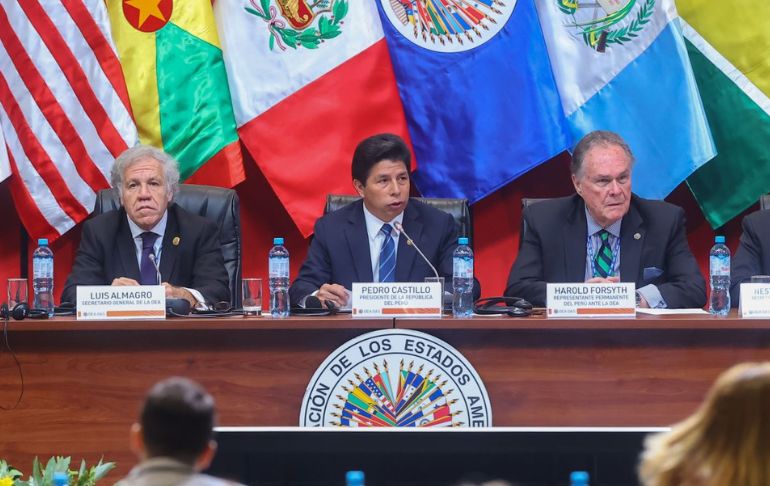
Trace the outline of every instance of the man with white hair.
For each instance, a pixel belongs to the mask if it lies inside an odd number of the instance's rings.
[[[77,285],[164,285],[167,298],[184,298],[193,306],[230,301],[229,284],[219,241],[218,228],[214,222],[188,212],[172,202],[179,182],[178,163],[171,156],[154,147],[139,145],[127,150],[116,159],[111,172],[111,184],[120,191],[121,210],[107,212],[84,222],[81,240],[72,271],[67,280],[62,296],[62,302],[75,302]]]

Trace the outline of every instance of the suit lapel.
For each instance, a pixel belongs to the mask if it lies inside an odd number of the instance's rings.
[[[401,282],[405,282],[412,281],[410,275],[413,268],[415,259],[417,256],[417,251],[407,244],[407,239],[403,234],[399,236],[395,276],[396,281]],[[419,218],[416,210],[408,204],[404,213],[403,224],[404,229],[415,242],[419,245],[422,240],[423,225]]]
[[[167,222],[162,244],[160,258],[160,268],[161,277],[163,282],[170,282],[175,278],[176,263],[180,250],[180,245],[187,243],[181,238],[175,206],[169,206]]]
[[[584,203],[580,197],[576,195],[574,207],[572,213],[563,228],[562,233],[562,237],[565,243],[564,248],[565,252],[564,257],[566,282],[581,282],[585,281],[587,224],[586,220]]]
[[[344,231],[345,236],[352,259],[356,275],[353,281],[366,282],[373,282],[372,266],[367,229],[363,211],[363,203],[360,199],[357,203],[352,204],[351,213],[348,219],[348,224]]]
[[[646,234],[641,216],[635,207],[633,199],[632,200],[629,211],[623,219],[621,225],[620,276],[622,282],[636,282],[639,280],[641,255]]]
[[[132,237],[125,210],[121,209],[119,212],[120,221],[118,228],[117,244],[120,263],[123,271],[116,272],[117,275],[133,279],[139,282],[140,278],[140,272],[137,257],[136,243]]]

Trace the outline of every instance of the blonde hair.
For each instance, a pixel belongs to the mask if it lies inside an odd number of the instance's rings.
[[[763,486],[770,485],[770,362],[739,364],[722,373],[710,390],[705,400],[693,415],[673,427],[671,431],[656,435],[647,439],[639,470],[640,479],[645,486],[700,485],[722,485]]]

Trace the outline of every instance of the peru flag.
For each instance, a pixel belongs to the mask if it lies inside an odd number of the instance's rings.
[[[375,2],[356,0],[216,0],[215,13],[224,55],[239,135],[303,235],[310,236],[316,218],[322,213],[326,193],[353,193],[350,164],[356,144],[365,137],[382,132],[396,133],[408,140],[407,126]]]

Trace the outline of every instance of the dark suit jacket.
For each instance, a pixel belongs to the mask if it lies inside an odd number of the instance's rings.
[[[325,283],[337,283],[350,290],[352,282],[373,282],[371,257],[362,200],[358,200],[317,220],[307,257],[290,289],[290,301],[297,304],[306,296],[317,290]],[[445,277],[445,285],[450,289],[453,270],[452,256],[457,244],[457,236],[453,218],[447,213],[415,200],[411,199],[404,210],[403,227],[435,267],[440,275]],[[433,272],[413,248],[407,244],[405,237],[399,236],[398,243],[395,280],[399,282],[422,282],[425,277],[434,276]],[[474,299],[480,295],[480,287],[477,280],[474,286]]]
[[[732,262],[731,281],[731,303],[733,307],[737,307],[739,303],[740,291],[740,283],[749,282],[751,277],[755,275],[770,275],[770,211],[763,209],[745,217],[742,222],[743,232],[740,239],[740,243]]]
[[[160,269],[162,280],[176,286],[199,290],[208,303],[230,300],[228,275],[224,265],[216,223],[188,212],[175,204],[168,206],[168,217],[160,257]],[[88,220],[84,224],[80,243],[72,270],[67,280],[62,296],[62,302],[76,302],[76,285],[109,285],[115,277],[126,277],[139,280],[140,272],[137,260],[135,243],[132,238],[125,210],[107,212]],[[173,244],[174,237],[179,237],[178,245]]]
[[[691,252],[686,238],[684,213],[681,208],[661,201],[646,200],[633,195],[628,212],[621,223],[620,276],[622,282],[635,282],[638,288],[650,284],[656,285],[669,308],[702,308],[706,302],[705,281]],[[585,281],[587,226],[584,200],[577,195],[534,203],[524,210],[523,217],[526,229],[517,258],[512,267],[505,295],[525,298],[537,306],[544,306],[546,298],[546,283],[581,282]]]

